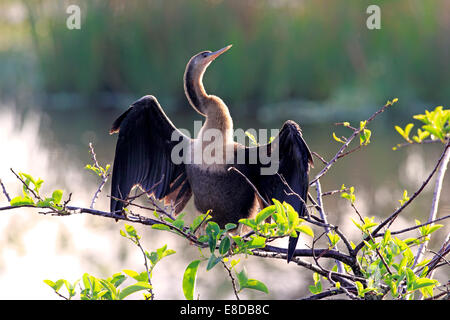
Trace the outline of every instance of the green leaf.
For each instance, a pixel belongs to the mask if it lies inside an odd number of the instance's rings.
[[[209,210],[208,213],[199,215],[195,217],[191,225],[190,226],[190,231],[193,232],[199,227],[202,222],[205,222],[212,218],[211,217],[209,214]]]
[[[338,243],[340,239],[339,235],[334,232],[332,232],[330,231],[327,235],[330,241],[332,247],[333,247]]]
[[[139,274],[139,273],[133,270],[125,269],[121,270],[127,275],[130,277],[135,279],[138,278]]]
[[[346,143],[344,141],[336,136],[335,132],[334,131],[332,135],[334,140],[343,144]]]
[[[444,226],[441,224],[434,224],[436,225],[429,226],[428,231],[427,229],[428,233],[426,234],[430,234],[439,229]]]
[[[53,191],[52,195],[53,201],[55,204],[59,204],[61,202],[63,194],[63,191],[58,189],[58,190]]]
[[[216,250],[215,249],[217,243],[217,239],[220,232],[220,228],[216,222],[210,221],[208,224],[206,228],[206,233],[208,236],[208,242],[211,253],[212,253]]]
[[[240,261],[240,259],[234,259],[230,262],[231,268],[234,268]]]
[[[49,280],[43,280],[44,284],[45,283],[55,290],[57,290],[56,287],[56,285],[53,281]]]
[[[222,255],[226,254],[230,248],[231,242],[229,237],[227,236],[225,236],[221,242],[220,244],[219,251]]]
[[[396,126],[395,127],[395,128],[400,135],[408,142],[410,143],[412,142],[409,136],[411,130],[414,125],[411,123],[409,123],[405,128],[405,129],[400,128],[402,127]]]
[[[249,138],[253,145],[258,146],[258,143],[256,139],[253,134],[252,134],[248,131],[245,132],[245,133],[248,138]]]
[[[177,218],[173,223],[173,224],[176,228],[181,229],[184,227],[184,220]]]
[[[275,222],[282,233],[284,233],[288,228],[288,223],[285,210],[283,205],[277,200],[276,199],[272,199],[276,207],[276,211],[272,214],[272,216]]]
[[[366,129],[362,129],[364,130],[360,132],[360,145],[368,145],[370,143],[371,131],[372,130]]]
[[[212,269],[216,264],[222,260],[222,257],[217,257],[212,253],[208,261],[206,269],[208,271]]]
[[[41,188],[43,183],[44,183],[44,179],[43,181],[40,177],[35,183],[35,188],[38,193],[40,189]]]
[[[125,230],[129,236],[133,237],[137,237],[137,233],[135,228],[131,225],[125,224]]]
[[[435,286],[439,284],[440,283],[436,280],[425,278],[419,278],[415,280],[412,286],[412,289],[415,290],[423,288],[429,286]]]
[[[250,249],[257,248],[261,248],[265,247],[265,244],[266,238],[259,236],[253,235],[252,234],[251,239],[248,243],[248,248]]]
[[[313,238],[314,237],[314,233],[311,227],[307,225],[302,225],[295,227],[295,230],[299,232],[303,233]]]
[[[121,273],[116,273],[110,278],[108,278],[108,281],[113,284],[116,288],[120,286],[127,278],[126,276]]]
[[[407,285],[408,289],[412,289],[414,285],[416,279],[416,275],[414,273],[410,268],[406,268],[406,273]]]
[[[250,219],[244,218],[242,220],[241,218],[238,222],[245,225],[249,226],[250,228],[254,230],[257,229],[257,225],[254,219]]]
[[[444,140],[443,132],[436,128],[431,125],[426,125],[422,126],[422,128],[429,132],[432,135],[439,139]]]
[[[308,287],[311,293],[313,294],[317,294],[321,292],[322,290],[322,285],[320,280],[320,276],[319,274],[315,272],[313,275],[314,285],[311,285]]]
[[[259,224],[264,221],[273,214],[273,213],[276,209],[275,205],[271,205],[271,206],[266,207],[263,209],[256,215],[255,220],[256,224]]]
[[[33,205],[34,203],[33,199],[31,197],[27,196],[18,196],[12,199],[11,198],[10,205],[13,206],[29,205]]]
[[[111,283],[103,279],[100,279],[99,281],[107,291],[108,295],[108,298],[111,300],[117,300],[117,291],[115,286]]]
[[[187,300],[193,300],[194,289],[197,270],[199,265],[201,261],[199,260],[193,260],[187,267],[184,273],[183,278],[182,286],[184,295]]]
[[[52,282],[54,281],[48,280],[47,280],[42,281],[51,287],[56,291],[57,291],[61,288],[64,283],[64,280],[62,279],[59,280],[55,282],[57,283]]]
[[[36,206],[39,207],[48,207],[52,206],[53,198],[45,198],[45,200],[41,200],[36,203]]]
[[[158,259],[157,259],[158,261],[164,258],[165,257],[173,254],[177,252],[173,251],[175,250],[167,249],[167,244],[162,247],[156,250],[156,252]]]
[[[122,300],[129,295],[142,290],[147,290],[152,289],[152,286],[147,282],[138,282],[136,283],[126,287],[120,291],[119,296],[119,300]]]
[[[248,279],[246,283],[242,287],[240,284],[240,289],[246,288],[255,290],[263,292],[267,294],[269,293],[269,291],[266,285],[262,282],[258,280],[254,279]]]
[[[238,226],[236,224],[232,223],[227,223],[225,226],[225,231],[229,231],[234,229]]]
[[[170,227],[164,224],[154,224],[153,226],[152,224],[152,229],[161,230],[170,230]]]
[[[355,281],[355,283],[357,287],[358,296],[360,297],[364,297],[365,294],[364,289],[364,288],[361,282],[357,281]]]
[[[287,210],[287,219],[289,227],[289,229],[296,227],[299,224],[300,220],[298,214],[295,210],[289,203],[283,202],[283,204]]]
[[[248,282],[248,278],[247,273],[245,267],[239,272],[236,272],[236,274],[240,288],[242,288]]]

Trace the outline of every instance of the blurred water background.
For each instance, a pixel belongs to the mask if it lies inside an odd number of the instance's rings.
[[[366,9],[371,1],[279,0],[275,1],[205,0],[142,1],[100,0],[95,1],[3,0],[0,4],[0,176],[12,196],[20,194],[21,186],[9,170],[23,171],[45,180],[43,194],[59,187],[73,194],[71,204],[88,207],[99,182],[93,174],[82,168],[91,161],[87,144],[93,142],[100,163],[112,163],[116,138],[108,134],[111,122],[135,100],[146,94],[154,94],[176,126],[193,130],[193,121],[202,119],[188,104],[183,91],[182,77],[187,60],[199,51],[216,50],[232,43],[234,47],[210,66],[204,79],[207,91],[221,97],[229,107],[237,129],[279,128],[287,118],[298,122],[311,149],[329,160],[340,146],[330,135],[349,135],[345,128],[334,126],[336,122],[349,121],[354,125],[367,118],[389,99],[398,97],[400,102],[371,124],[372,143],[365,149],[336,164],[322,181],[323,191],[338,189],[343,184],[356,187],[357,207],[364,216],[383,218],[395,210],[405,188],[412,194],[429,174],[442,148],[438,145],[415,146],[393,151],[392,146],[403,141],[393,128],[413,121],[410,116],[441,105],[448,106],[450,95],[450,2],[443,0],[415,0],[377,1],[382,13],[380,30],[368,30]],[[39,215],[35,209],[0,212],[0,298],[51,299],[58,298],[41,280],[64,278],[75,282],[85,271],[104,278],[123,269],[144,270],[141,253],[118,234],[124,224],[85,215],[54,217]],[[156,298],[182,299],[181,279],[186,265],[198,255],[198,249],[173,235],[138,227],[145,248],[152,251],[166,243],[178,253],[167,258],[155,269],[153,282]],[[310,272],[283,262],[242,257],[250,277],[264,281],[269,287],[270,295],[254,292],[242,293],[243,298],[293,299],[308,294],[304,290],[312,281]],[[218,267],[200,274],[196,291],[201,298],[234,298],[226,271]],[[357,241],[359,234],[349,218],[356,218],[345,199],[326,197],[325,203],[331,223],[338,224]],[[414,218],[426,221],[434,188],[431,182],[415,204],[406,210],[393,226],[396,230],[414,223]],[[69,30],[66,26],[67,8],[71,3],[81,7],[81,30]],[[446,176],[438,216],[450,213],[450,178]],[[108,182],[96,206],[99,210],[108,210]],[[435,249],[450,230],[444,228],[437,232],[430,247]],[[449,268],[437,275],[439,280],[446,281],[450,274]],[[312,177],[323,167],[317,159]],[[0,193],[0,206],[8,205],[5,196]]]

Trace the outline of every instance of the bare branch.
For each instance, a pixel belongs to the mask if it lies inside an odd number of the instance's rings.
[[[153,300],[155,296],[153,292],[153,288],[151,280],[151,272],[149,269],[147,261],[148,261],[147,256],[144,249],[143,248],[140,243],[138,236],[135,236],[134,239],[137,246],[138,246],[142,253],[144,257],[144,264],[147,274],[148,282],[150,286],[151,287],[147,290],[150,294],[150,300]]]
[[[436,219],[438,208],[443,182],[444,177],[447,169],[447,166],[450,160],[450,148],[446,148],[443,159],[438,170],[436,179],[431,208],[429,216],[428,221],[432,221]],[[413,266],[414,268],[422,258],[428,244],[427,240],[421,244],[415,258]]]
[[[360,134],[364,129],[365,128],[361,128],[359,129],[353,128],[353,134],[348,138],[335,155],[326,165],[316,176],[313,180],[310,181],[310,185],[312,185],[325,174],[338,159],[341,158],[344,153],[345,150],[356,136]],[[376,116],[383,112],[390,106],[392,106],[392,102],[388,102],[381,108],[377,111],[370,117],[366,120],[366,126],[373,120],[377,117]],[[350,153],[354,151],[356,150],[349,152]]]
[[[265,206],[269,206],[270,205],[261,195],[254,184],[241,172],[236,168],[235,167],[231,167],[227,169],[229,171],[233,170],[234,171],[241,175],[252,188],[264,204]]]
[[[11,168],[10,167],[10,171],[16,176],[18,180],[20,180],[23,185],[27,188],[27,190],[31,192],[35,198],[41,201],[42,201],[42,199],[34,190],[30,189],[23,179]]]
[[[312,155],[316,156],[320,161],[326,165],[327,165],[328,162],[321,156],[316,152],[312,151],[312,153],[311,151]]]
[[[241,300],[240,299],[238,295],[238,290],[237,290],[235,278],[233,276],[231,270],[222,259],[221,261],[224,267],[227,271],[232,283],[233,290],[237,300]]]
[[[10,201],[11,203],[11,199],[1,179],[0,180],[0,184],[2,188],[3,192],[3,193],[7,199],[9,203]]]
[[[323,221],[327,224],[328,224],[327,218],[324,209],[323,202],[322,198],[321,185],[319,180],[317,180],[315,184],[316,186],[317,199],[318,209],[319,214]],[[343,263],[338,260],[336,260],[337,265],[338,269],[338,272],[343,273],[345,272],[345,270],[342,264]],[[328,227],[324,227],[325,231],[327,234],[331,232],[331,229]],[[335,249],[339,252],[337,245],[335,245]],[[329,238],[329,243],[332,244],[330,240]]]
[[[379,231],[387,225],[389,227],[399,214],[422,192],[425,187],[429,182],[439,167],[446,153],[450,146],[450,140],[446,145],[443,152],[440,157],[432,171],[416,192],[400,207],[396,210],[387,218],[378,225],[371,234],[372,237],[376,237]],[[366,244],[362,241],[355,247],[354,252],[357,253]],[[364,240],[371,239],[368,235]]]
[[[90,141],[89,146],[91,155],[94,162],[94,166],[98,169],[100,170],[101,174],[102,180],[92,199],[91,203],[90,208],[93,209],[96,201],[98,199],[99,195],[107,181],[110,175],[110,173],[107,174],[103,171],[96,158],[96,155],[92,144]]]

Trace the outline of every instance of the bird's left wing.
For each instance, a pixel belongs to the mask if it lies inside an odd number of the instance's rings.
[[[144,190],[154,194],[157,199],[170,199],[175,200],[175,212],[177,213],[181,211],[191,196],[191,188],[186,178],[185,167],[183,163],[176,164],[171,160],[172,149],[179,143],[186,143],[190,139],[177,130],[163,111],[155,97],[147,95],[132,104],[129,109],[120,116],[113,124],[110,133],[119,132],[115,154],[112,179],[110,208],[111,212],[121,212],[126,203],[120,200],[126,200],[133,186],[138,185]]]
[[[285,201],[291,205],[301,216],[305,216],[307,194],[308,192],[308,176],[309,168],[313,163],[311,153],[307,145],[302,136],[300,127],[293,121],[290,120],[285,122],[280,132],[270,144],[257,146],[258,152],[265,151],[270,155],[271,162],[264,164],[258,163],[258,169],[268,170],[270,166],[274,172],[270,172],[265,174],[262,170],[254,179],[254,183],[261,195],[269,204],[273,198],[282,202]],[[299,237],[290,237],[287,258],[288,262],[291,260]]]

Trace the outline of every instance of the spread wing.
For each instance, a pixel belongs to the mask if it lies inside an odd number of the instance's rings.
[[[266,175],[262,171],[256,177],[255,185],[263,198],[270,204],[272,197],[282,202],[285,201],[291,205],[301,216],[305,215],[308,186],[309,183],[308,178],[309,166],[313,164],[311,153],[307,145],[302,136],[300,127],[293,121],[290,120],[285,122],[278,136],[269,144],[256,147],[257,149],[265,148],[270,155],[271,161],[267,164],[258,163],[259,169],[267,170]],[[291,260],[299,237],[290,237],[288,249],[288,262]]]
[[[110,212],[121,212],[126,203],[119,200],[126,200],[132,188],[138,184],[143,190],[153,194],[157,199],[174,200],[176,205],[175,212],[177,213],[181,211],[191,196],[191,189],[186,177],[184,163],[177,164],[172,161],[171,154],[175,145],[188,142],[190,139],[177,130],[165,114],[155,97],[147,95],[133,103],[113,124],[110,133],[119,132],[116,148],[112,178]]]

